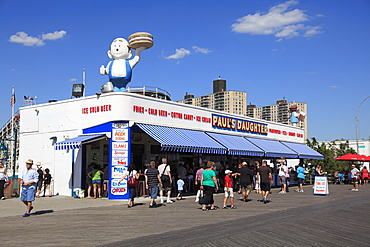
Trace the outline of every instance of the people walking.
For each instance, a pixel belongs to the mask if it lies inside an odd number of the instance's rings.
[[[129,193],[128,208],[131,208],[133,205],[134,207],[134,200],[136,193],[136,189],[138,184],[137,180],[138,181],[140,174],[135,170],[135,166],[134,164],[130,164],[128,168],[123,174],[122,178],[120,179],[118,183],[121,183],[127,176],[127,186]]]
[[[45,170],[44,181],[44,186],[43,197],[47,196],[46,195],[46,191],[48,191],[48,197],[52,197],[51,188],[50,186],[52,177],[50,173],[50,171],[47,167]]]
[[[145,179],[146,189],[148,189],[150,193],[150,203],[149,208],[154,208],[156,205],[156,201],[158,194],[158,186],[163,186],[161,180],[161,178],[159,172],[155,167],[156,165],[154,161],[151,161],[150,163],[150,167],[145,170]]]
[[[202,176],[201,189],[203,189],[204,199],[204,200],[202,204],[202,210],[204,211],[208,210],[207,206],[210,205],[210,210],[216,210],[214,203],[213,193],[218,190],[218,186],[216,178],[216,174],[214,170],[214,162],[208,160],[207,164],[207,168],[203,171]]]
[[[205,164],[203,163],[201,163],[200,166],[201,167],[197,170],[195,178],[195,185],[197,190],[197,194],[196,197],[195,202],[199,202],[199,199],[201,192],[200,188],[202,179],[202,172],[203,174]]]
[[[362,178],[361,178],[364,185],[368,185],[369,175],[369,173],[366,166],[364,166],[361,171],[361,174]]]
[[[351,171],[352,176],[350,177],[352,177],[352,181],[354,188],[353,187],[352,191],[358,191],[359,189],[359,184],[360,172],[353,163]]]
[[[44,178],[44,170],[43,172],[42,167],[39,161],[37,164],[37,172],[39,176],[38,179],[37,186],[37,190],[36,197],[40,197],[41,192],[43,184]]]
[[[258,171],[260,166],[260,162],[259,161],[255,161],[255,165],[256,169],[254,173],[255,187],[255,191],[257,194],[261,194],[260,179],[257,175],[257,171]]]
[[[182,198],[183,189],[185,184],[185,183],[181,176],[180,175],[178,176],[177,185],[178,193],[176,198],[177,200],[181,200]]]
[[[243,198],[243,201],[246,202],[248,201],[248,197],[252,189],[253,179],[253,174],[251,170],[249,169],[247,161],[242,163],[243,164],[242,168],[239,170],[240,174],[239,173],[241,189]]]
[[[278,175],[280,180],[281,186],[281,192],[280,190],[279,194],[286,194],[287,182],[286,177],[288,173],[288,169],[284,162],[284,160],[283,158],[278,161],[279,162],[278,171]]]
[[[271,189],[271,185],[272,177],[271,168],[267,165],[267,161],[263,161],[262,164],[262,165],[257,172],[257,175],[260,179],[260,183],[262,194],[262,200],[264,203],[265,205],[267,202],[267,198]]]
[[[33,208],[32,203],[35,199],[35,192],[38,180],[39,175],[36,170],[32,169],[33,161],[34,160],[30,159],[26,161],[26,169],[22,171],[21,177],[20,184],[22,187],[21,195],[20,200],[25,204],[27,208],[25,214],[24,212],[23,217],[27,217],[31,215],[30,214]]]
[[[8,180],[7,170],[4,166],[4,163],[0,161],[0,200],[5,200],[4,192],[6,180]]]
[[[225,195],[223,203],[223,209],[227,209],[227,201],[229,197],[230,199],[231,209],[235,209],[237,208],[234,204],[234,197],[233,188],[232,175],[232,171],[230,170],[226,170],[225,172],[224,187],[224,191]]]
[[[172,203],[171,198],[170,200],[171,193],[172,179],[170,166],[171,165],[167,164],[167,160],[166,158],[162,158],[162,164],[158,166],[158,171],[161,177],[162,185],[159,189],[159,192],[161,203],[165,203],[164,202],[165,191],[167,194],[167,203]]]
[[[303,164],[302,160],[299,164],[298,168],[297,169],[298,188],[296,191],[299,192],[304,192],[303,189],[303,184],[305,177],[303,165]]]

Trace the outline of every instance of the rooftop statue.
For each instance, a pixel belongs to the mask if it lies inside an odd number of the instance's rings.
[[[104,75],[108,75],[110,81],[106,83],[101,87],[101,93],[112,92],[121,92],[126,90],[126,86],[131,80],[132,74],[132,70],[140,60],[140,53],[145,49],[147,49],[153,46],[153,38],[151,34],[143,32],[139,32],[133,34],[129,36],[129,42],[123,38],[116,38],[111,44],[110,48],[107,53],[109,58],[114,59],[108,63],[105,68],[103,64],[100,68],[100,74]],[[136,50],[134,58],[133,56],[132,49]]]

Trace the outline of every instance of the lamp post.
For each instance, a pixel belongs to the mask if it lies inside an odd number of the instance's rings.
[[[363,102],[369,98],[370,98],[370,96],[367,97],[363,100],[362,101],[358,107],[356,114],[356,118],[355,116],[356,122],[356,142],[357,154],[359,154],[358,139],[358,113],[362,104],[363,104]]]

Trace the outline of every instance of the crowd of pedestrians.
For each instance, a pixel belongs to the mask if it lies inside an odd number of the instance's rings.
[[[193,187],[197,193],[195,201],[200,204],[203,211],[214,210],[218,209],[214,200],[214,193],[223,192],[224,197],[222,209],[238,209],[235,205],[235,198],[237,194],[241,194],[240,200],[248,202],[251,191],[261,195],[261,201],[265,204],[269,202],[268,197],[271,192],[271,185],[273,181],[273,175],[276,174],[279,179],[281,186],[280,194],[287,194],[291,177],[295,173],[294,179],[298,185],[296,192],[304,193],[303,186],[305,178],[305,171],[302,160],[295,169],[287,167],[286,161],[283,157],[275,162],[273,167],[269,166],[266,160],[253,162],[255,164],[250,164],[245,161],[231,167],[226,166],[221,162],[216,163],[211,161],[201,163],[196,171],[187,163],[180,163],[174,170],[168,162],[166,158],[162,158],[162,163],[151,161],[144,172],[146,190],[149,192],[150,199],[149,208],[154,208],[158,206],[156,200],[159,195],[161,204],[172,204],[171,191],[176,190],[176,200],[182,200],[184,192]],[[26,163],[26,168],[20,176],[21,194],[21,200],[27,207],[24,217],[28,217],[33,209],[32,202],[42,194],[52,196],[50,188],[52,177],[49,169],[43,170],[41,164],[37,164],[37,168],[33,168],[33,160],[29,159]],[[101,198],[101,175],[107,175],[107,168],[103,171],[94,163],[90,163],[87,169],[88,198]],[[119,183],[126,179],[129,193],[128,208],[133,207],[140,174],[136,169],[134,164],[131,164],[120,179]],[[354,191],[358,191],[360,181],[368,185],[369,173],[366,166],[361,171],[353,164],[350,173]],[[0,187],[8,177],[2,162],[0,162]],[[314,170],[316,176],[326,175],[321,166],[317,166]],[[333,176],[342,180],[341,173],[337,172]],[[0,192],[0,198],[4,198],[3,188]]]

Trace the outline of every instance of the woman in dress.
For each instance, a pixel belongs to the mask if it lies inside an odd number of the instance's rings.
[[[213,193],[218,190],[218,187],[216,178],[216,174],[214,170],[214,162],[208,160],[207,164],[207,168],[203,171],[202,176],[201,185],[201,189],[203,189],[204,196],[204,200],[202,204],[202,210],[204,211],[208,210],[206,205],[211,205],[210,210],[216,210],[214,203]]]
[[[134,181],[137,181],[139,179],[140,175],[135,169],[135,165],[134,164],[130,164],[127,171],[125,171],[123,176],[119,182],[119,183],[123,181],[126,177],[128,177],[127,182],[127,186],[129,191],[129,195],[130,197],[128,201],[128,208],[132,208],[130,207],[134,206],[134,199],[136,194],[137,182]]]
[[[361,171],[362,179],[363,184],[366,185],[368,184],[369,177],[369,173],[366,166],[365,165]]]

